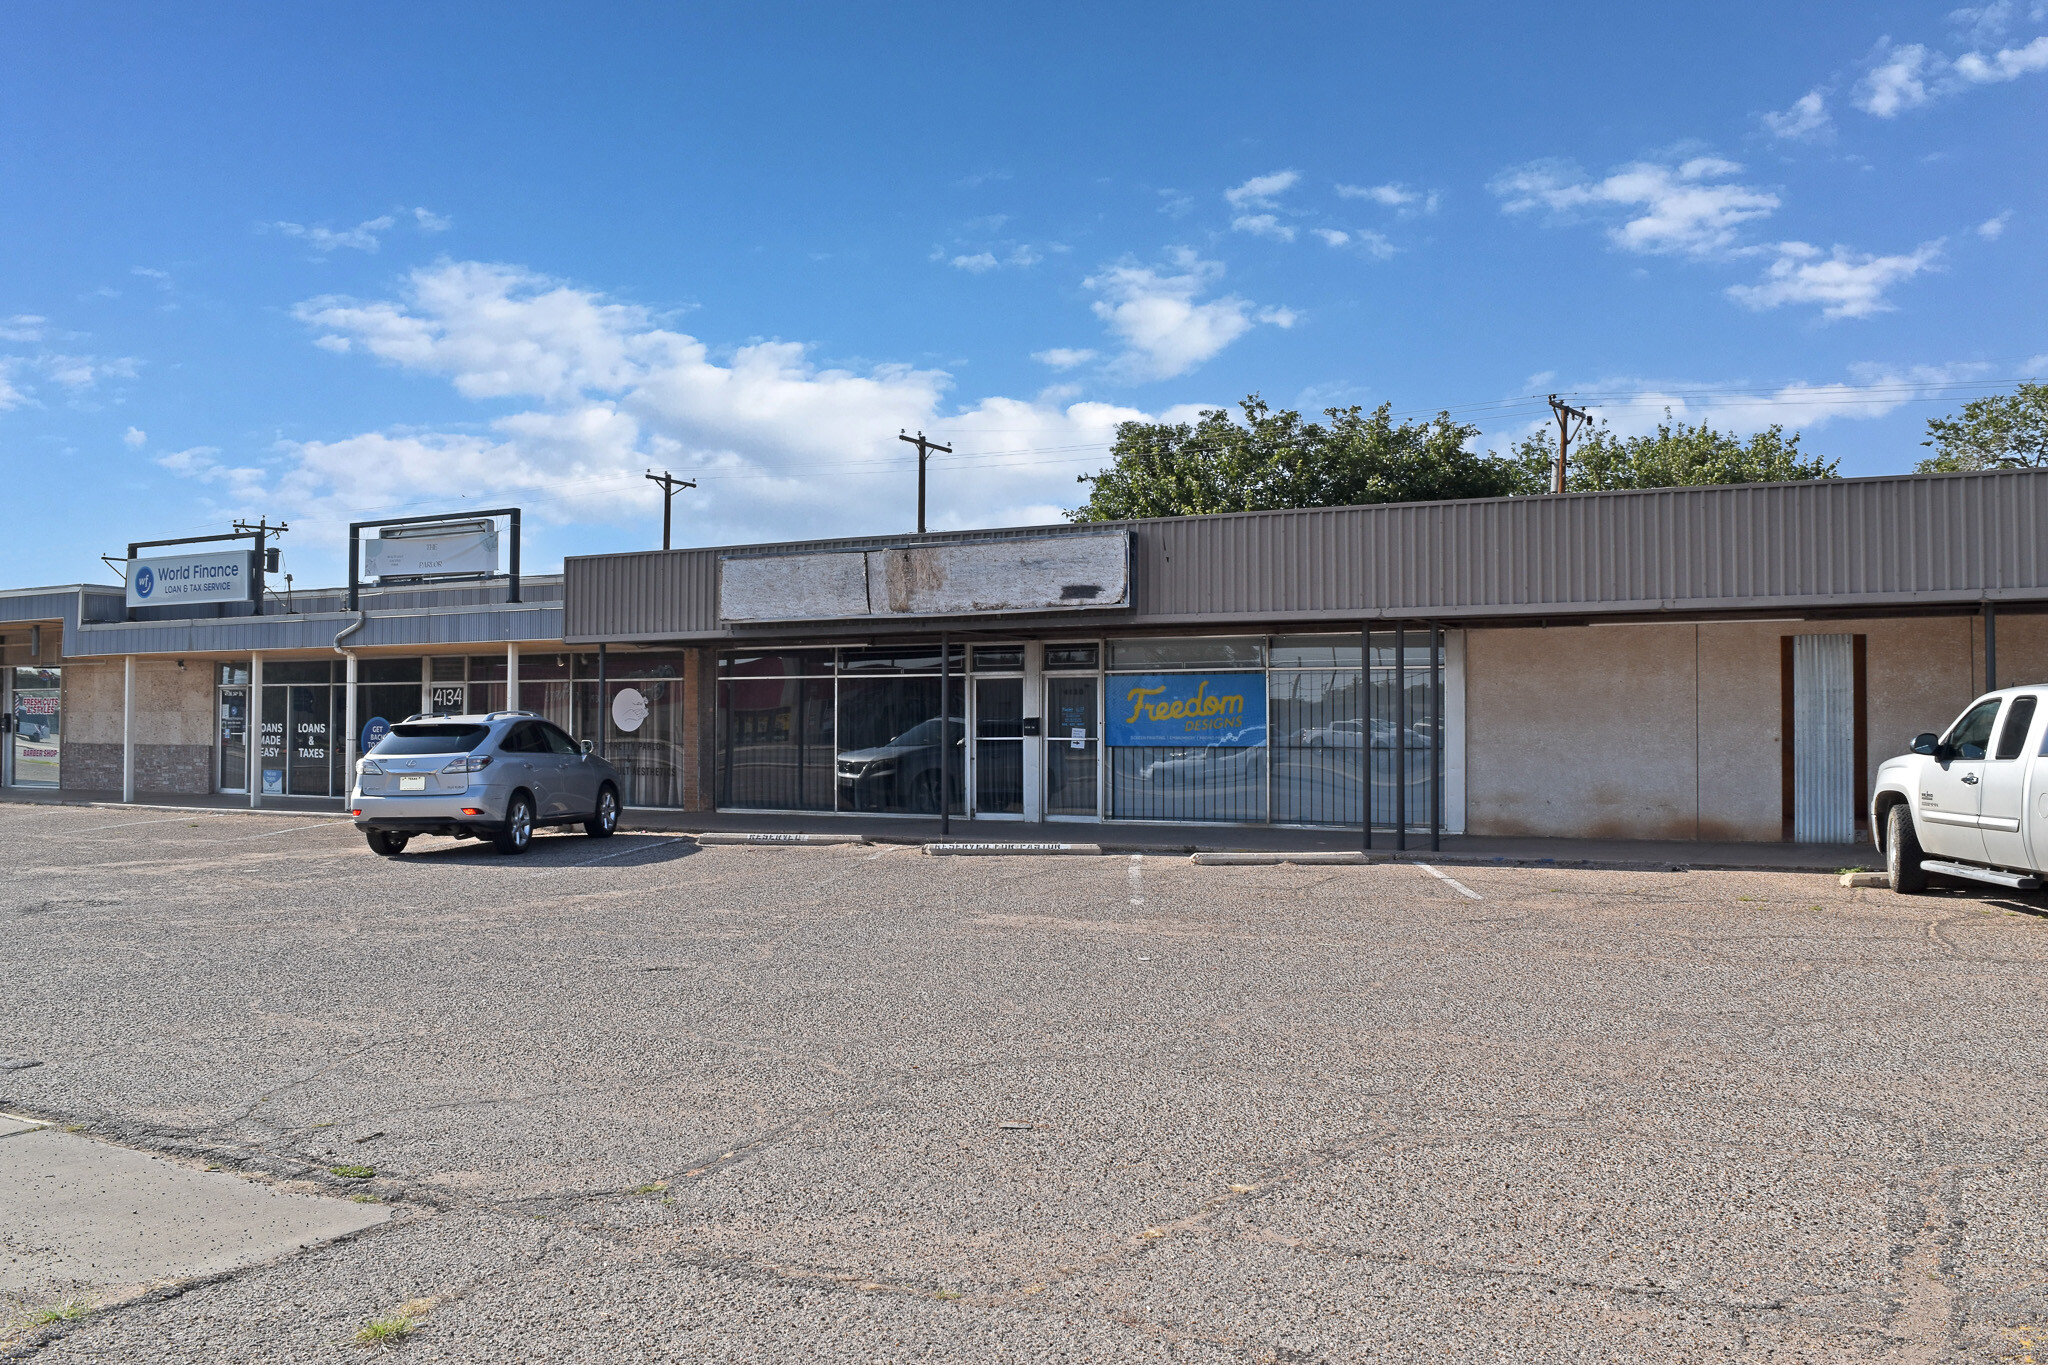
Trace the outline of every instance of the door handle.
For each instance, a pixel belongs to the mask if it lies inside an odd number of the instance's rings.
[[[1965,775],[1960,779],[1963,784],[1970,785],[1976,785],[1980,779],[1975,775]]]

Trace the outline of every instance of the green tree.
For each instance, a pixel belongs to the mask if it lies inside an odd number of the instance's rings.
[[[1076,522],[1287,508],[1501,496],[1531,490],[1527,473],[1517,462],[1470,449],[1479,429],[1440,413],[1428,422],[1393,422],[1389,403],[1368,413],[1360,407],[1326,409],[1326,423],[1307,422],[1294,410],[1274,411],[1255,394],[1241,402],[1242,421],[1221,409],[1204,411],[1195,425],[1131,422],[1119,426],[1110,467],[1079,479],[1092,487],[1085,503],[1068,514]]]
[[[1566,491],[1588,491],[1798,481],[1837,477],[1838,461],[1801,453],[1798,433],[1787,437],[1778,424],[1745,439],[1701,424],[1672,423],[1669,411],[1654,432],[1625,438],[1616,436],[1603,423],[1577,437],[1568,455]],[[1554,435],[1540,431],[1515,444],[1509,458],[1522,472],[1529,491],[1549,490],[1556,452]]]
[[[2048,467],[2048,383],[2023,382],[2013,394],[1989,396],[1966,403],[1959,415],[1930,419],[1927,424],[1929,439],[1921,444],[1935,449],[1935,455],[1918,463],[1917,472],[1956,472],[1999,469]]]

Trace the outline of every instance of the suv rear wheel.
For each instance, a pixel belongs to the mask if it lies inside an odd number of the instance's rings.
[[[600,789],[595,810],[591,819],[585,822],[583,827],[586,834],[594,838],[608,837],[615,832],[619,815],[619,802],[615,789],[607,782]]]
[[[1923,852],[1918,842],[1910,811],[1901,801],[1890,809],[1887,819],[1886,851],[1888,880],[1892,890],[1898,893],[1918,893],[1927,889],[1928,877],[1922,866]]]
[[[504,828],[494,836],[494,845],[501,854],[522,854],[530,845],[534,828],[534,810],[531,798],[523,792],[513,794],[508,804]]]
[[[395,857],[403,851],[409,841],[408,835],[377,830],[365,830],[367,843],[373,852],[382,857]]]

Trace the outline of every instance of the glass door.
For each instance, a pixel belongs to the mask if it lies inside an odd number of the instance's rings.
[[[248,747],[249,691],[248,687],[221,687],[217,693],[218,755],[220,761],[215,788],[221,792],[245,792],[248,784]]]
[[[977,677],[974,681],[973,704],[973,772],[974,814],[983,817],[1022,817],[1023,807],[1023,679],[1019,677]]]
[[[9,783],[20,786],[57,787],[59,782],[61,750],[61,670],[54,668],[19,667],[12,670],[10,704],[12,723],[8,739]]]
[[[1047,753],[1045,806],[1047,817],[1099,817],[1099,678],[1092,676],[1056,676],[1046,678]]]

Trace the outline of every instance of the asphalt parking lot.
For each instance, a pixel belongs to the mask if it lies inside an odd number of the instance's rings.
[[[522,859],[433,839],[384,861],[343,823],[267,816],[1,806],[2,1059],[0,1106],[188,1164],[389,1205],[392,1217],[341,1239],[189,1285],[76,1286],[101,1308],[35,1327],[18,1300],[10,1350],[40,1361],[338,1361],[371,1358],[352,1338],[371,1319],[402,1319],[393,1358],[426,1361],[2024,1360],[2048,1342],[2048,1199],[2042,1131],[2048,903],[1961,892],[1909,899],[1802,874],[1456,868],[1191,866],[1184,858],[934,858],[908,847],[701,847],[670,836],[542,837]]]

